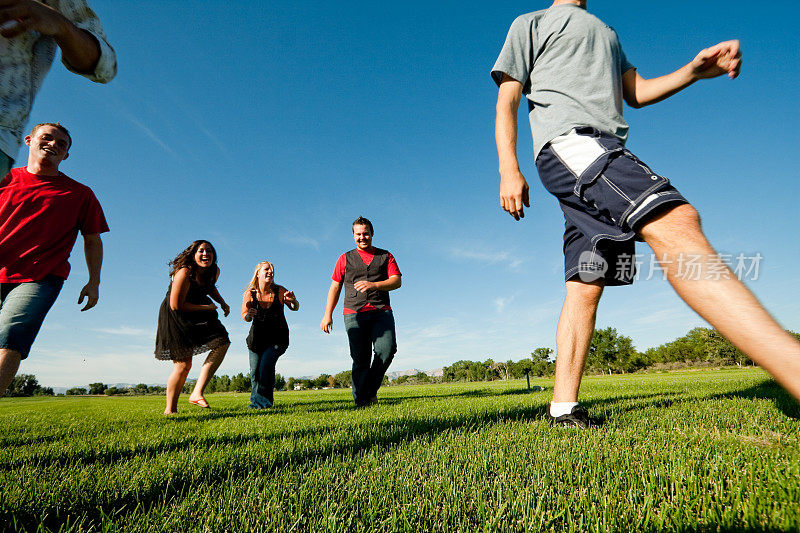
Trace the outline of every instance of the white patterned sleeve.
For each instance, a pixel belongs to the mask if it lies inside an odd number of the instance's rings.
[[[82,72],[78,71],[62,58],[62,62],[68,70],[99,83],[107,83],[115,77],[117,70],[116,54],[108,41],[97,16],[84,0],[61,0],[56,3],[55,8],[76,26],[88,32],[94,36],[99,44],[100,50],[100,57],[93,71],[89,72]]]

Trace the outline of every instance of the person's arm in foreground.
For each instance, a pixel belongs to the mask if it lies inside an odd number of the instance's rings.
[[[298,311],[300,306],[299,302],[293,292],[283,287],[280,287],[279,296],[281,303],[286,305],[290,310],[294,311]]]
[[[365,292],[369,290],[393,291],[401,286],[401,276],[397,275],[392,275],[387,280],[372,282],[364,280],[355,282],[354,285],[355,289],[360,292]]]
[[[738,39],[723,42],[703,50],[689,63],[672,73],[657,78],[649,79],[642,78],[635,69],[630,69],[624,73],[622,78],[624,99],[631,107],[638,108],[656,103],[673,95],[699,80],[717,77],[726,74],[732,79],[738,77],[741,67],[741,53]]]
[[[501,207],[517,220],[524,217],[524,207],[530,207],[528,183],[519,168],[516,149],[518,128],[517,116],[523,88],[520,82],[504,74],[498,92],[498,98],[496,108],[496,116],[495,133],[499,162],[499,170],[501,178],[500,189]]]
[[[190,312],[207,311],[216,310],[216,305],[212,304],[194,304],[186,302],[186,296],[190,285],[188,268],[181,268],[174,274],[170,293],[169,306],[174,311]]]
[[[322,331],[328,333],[332,330],[333,318],[333,312],[338,302],[342,287],[342,282],[332,281],[327,297],[325,312],[320,325]]]
[[[78,27],[65,16],[55,9],[35,0],[0,0],[0,24],[3,28],[0,33],[3,37],[10,38],[20,35],[29,30],[34,30],[44,35],[52,37],[61,50],[63,59],[78,72],[92,72],[100,59],[101,52],[98,40],[89,32]]]
[[[103,246],[101,238],[99,234],[88,234],[83,236],[84,242],[84,251],[89,277],[87,284],[83,287],[80,293],[78,303],[80,305],[86,297],[88,302],[80,311],[85,311],[95,306],[99,299],[99,293],[100,275],[103,257]]]
[[[209,296],[215,301],[220,304],[220,306],[223,311],[225,317],[227,317],[230,311],[230,308],[218,291],[215,285],[209,292]],[[215,281],[218,280],[221,271],[218,266]]]

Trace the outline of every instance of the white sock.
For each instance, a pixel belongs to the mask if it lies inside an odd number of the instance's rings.
[[[549,410],[552,417],[556,418],[560,416],[565,415],[570,413],[574,407],[578,405],[578,402],[551,402]]]

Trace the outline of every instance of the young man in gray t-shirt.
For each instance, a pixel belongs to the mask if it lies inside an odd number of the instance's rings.
[[[556,0],[550,8],[523,15],[514,21],[491,75],[499,87],[495,133],[499,158],[501,207],[517,220],[524,218],[524,207],[529,207],[529,187],[519,168],[516,152],[518,107],[523,94],[527,97],[537,169],[545,188],[557,197],[566,219],[564,241],[566,295],[557,330],[557,353],[554,395],[547,417],[555,424],[585,427],[599,423],[576,403],[584,364],[593,331],[597,307],[605,285],[631,284],[635,270],[631,268],[634,240],[644,240],[651,246],[673,288],[684,301],[739,348],[770,373],[794,396],[800,400],[800,345],[774,321],[745,286],[725,267],[701,231],[698,213],[674,187],[624,147],[629,129],[622,115],[622,100],[635,109],[661,101],[699,80],[725,75],[736,78],[742,61],[738,41],[726,41],[701,51],[692,61],[669,75],[644,80],[626,58],[614,30],[586,11],[586,0]],[[700,266],[689,277],[680,268],[681,261],[691,257]]]

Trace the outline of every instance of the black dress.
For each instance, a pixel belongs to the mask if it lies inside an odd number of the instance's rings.
[[[159,311],[155,350],[155,358],[161,360],[184,360],[196,355],[230,343],[227,330],[219,320],[216,310],[187,312],[171,310],[169,301],[172,283],[171,282],[165,298],[162,303]],[[189,287],[186,297],[186,303],[201,305],[213,303],[208,295],[215,285],[202,285],[189,277]]]

